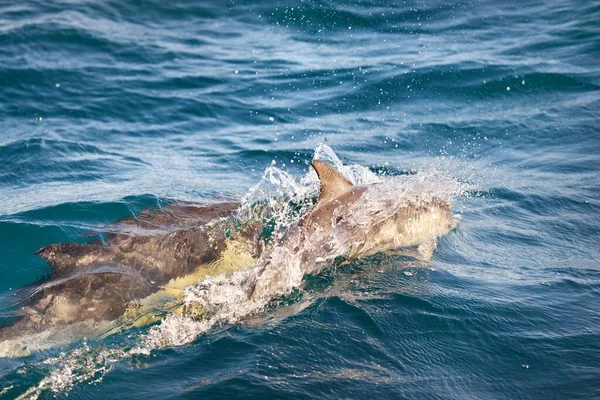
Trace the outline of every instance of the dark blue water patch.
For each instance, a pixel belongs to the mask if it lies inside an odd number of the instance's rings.
[[[101,120],[119,115],[126,119],[135,113],[136,108],[128,106],[127,98],[120,101],[115,101],[115,96],[122,91],[117,82],[108,77],[98,78],[104,75],[112,75],[116,70],[98,65],[78,68],[74,71],[67,69],[34,70],[21,69],[6,69],[0,70],[0,80],[5,82],[3,90],[5,98],[21,99],[21,102],[2,102],[0,105],[5,113],[15,118],[49,118],[88,119]],[[136,71],[129,73],[139,76],[144,73]],[[91,101],[86,100],[84,104],[81,100],[92,97]],[[144,104],[137,98],[139,106]],[[40,103],[34,99],[44,99]],[[103,62],[108,65],[113,62]]]
[[[227,168],[233,168],[248,174],[249,168],[253,176],[258,177],[263,171],[262,166],[271,164],[283,169],[288,172],[298,176],[306,173],[312,156],[309,151],[303,149],[296,151],[278,151],[274,152],[268,151],[242,151],[211,156],[215,163],[223,165],[227,165]]]
[[[437,319],[433,321],[426,321],[436,314],[417,314],[413,317],[426,319],[413,325],[438,327],[429,333],[414,334],[414,330],[407,329],[410,333],[398,339],[400,345],[409,349],[419,346],[427,347],[427,357],[438,357],[455,366],[449,369],[456,371],[463,369],[468,380],[481,374],[482,381],[469,387],[488,386],[499,395],[504,396],[508,393],[519,393],[527,397],[535,398],[541,390],[550,394],[560,380],[555,363],[561,363],[565,354],[555,354],[551,365],[545,364],[538,355],[552,353],[554,347],[563,348],[562,343],[566,329],[581,339],[581,345],[592,353],[594,345],[588,340],[599,333],[585,330],[587,324],[595,324],[596,316],[589,320],[591,310],[588,306],[597,296],[589,295],[565,304],[557,293],[564,292],[558,287],[552,289],[538,284],[531,287],[515,286],[512,291],[488,285],[465,281],[448,286],[440,282],[444,289],[452,287],[453,295],[446,291],[436,294],[436,289],[432,290],[433,297],[426,292],[420,295],[445,310],[455,307],[468,314],[456,319]],[[526,336],[537,329],[543,328],[546,339],[539,341],[535,340],[525,345],[517,344]],[[542,385],[534,390],[520,384],[520,375],[525,372],[535,375],[534,381]],[[572,349],[568,355],[573,362],[585,365],[588,361],[579,358],[578,346],[568,347]],[[505,372],[501,383],[483,378],[494,376],[490,370],[501,367]],[[570,324],[561,319],[565,312],[572,312]],[[580,379],[577,369],[573,368],[570,373],[572,378]],[[439,340],[452,340],[452,344],[440,345]],[[436,284],[438,273],[431,275],[432,284]],[[591,375],[581,376],[582,383],[588,381]],[[552,325],[547,325],[550,315],[555,315]],[[539,292],[534,298],[523,293]],[[479,365],[475,369],[470,366],[471,361]],[[401,327],[395,324],[392,329],[400,331]],[[522,362],[531,367],[521,369]],[[388,317],[385,321],[400,321]],[[403,324],[411,325],[411,319]],[[432,342],[432,346],[427,346],[426,342]],[[506,368],[511,362],[514,367]],[[462,343],[465,351],[460,351]],[[444,280],[450,277],[441,275]],[[446,326],[453,321],[452,326]],[[511,384],[512,378],[516,384]]]
[[[140,375],[138,382],[156,382],[161,375],[170,374],[171,362],[175,361],[180,372],[175,383],[165,385],[153,385],[135,384],[126,389],[127,394],[134,397],[155,395],[172,397],[178,395],[188,396],[196,391],[208,390],[217,385],[229,384],[233,380],[243,377],[256,365],[260,349],[246,338],[243,330],[233,328],[226,331],[202,338],[189,348],[162,351],[148,359],[142,356],[136,363],[138,368],[131,369],[132,365],[125,364],[118,366],[116,370]],[[117,382],[109,377],[106,381],[108,392],[101,390],[93,390],[101,396],[111,392],[110,386]],[[149,362],[154,368],[144,368]]]
[[[140,211],[148,207],[160,208],[170,201],[148,195],[124,198],[122,201],[114,203],[83,203],[65,204],[2,217],[0,221],[0,241],[6,244],[7,248],[0,262],[0,273],[3,277],[0,283],[0,291],[14,290],[51,273],[50,267],[35,252],[43,247],[54,243],[69,242],[84,243],[97,238],[98,232],[102,232],[106,225],[113,223],[122,218],[139,215]]]
[[[51,226],[43,227],[36,225],[8,222],[0,222],[0,239],[6,246],[1,258],[0,265],[0,274],[2,278],[0,281],[0,291],[5,292],[11,290],[15,290],[26,284],[34,281],[50,272],[50,269],[42,259],[35,255],[35,252],[45,245],[51,243],[58,238],[64,238],[64,234],[60,228]]]
[[[582,155],[576,160],[564,160],[564,154],[557,153],[553,151],[548,151],[543,154],[534,154],[523,166],[524,168],[533,169],[541,173],[546,173],[551,174],[556,173],[565,176],[569,176],[576,181],[586,180],[595,175],[600,171],[600,161],[591,154],[587,156],[587,151],[582,149]],[[560,179],[557,176],[550,179]],[[580,143],[574,146],[580,147]],[[568,144],[563,147],[571,147]],[[590,189],[594,188],[590,184]]]
[[[384,294],[382,298],[351,303],[335,297],[318,301],[303,312],[280,323],[259,328],[230,328],[215,341],[207,336],[180,351],[162,350],[145,368],[132,370],[121,366],[116,371],[134,376],[133,382],[146,382],[143,386],[135,383],[124,389],[136,399],[149,392],[168,393],[177,398],[189,398],[200,395],[216,396],[225,392],[244,398],[266,393],[271,397],[327,395],[363,396],[369,393],[414,398],[429,394],[428,385],[444,386],[446,390],[440,398],[491,397],[508,397],[535,398],[568,394],[582,399],[590,392],[579,385],[590,384],[598,369],[578,367],[592,362],[598,333],[589,333],[579,323],[587,319],[588,305],[596,300],[595,296],[584,296],[564,304],[557,293],[580,292],[578,288],[563,289],[560,282],[549,286],[514,285],[508,292],[504,285],[486,284],[471,280],[463,281],[444,273],[433,273],[429,289],[413,295]],[[115,374],[91,390],[98,395],[112,393],[120,384]],[[171,363],[186,366],[184,374],[172,375],[167,386],[158,376],[169,373]],[[567,325],[561,318],[564,313],[577,310]],[[551,326],[547,321],[550,314],[556,315]],[[581,334],[565,334],[581,329]],[[521,296],[532,291],[536,295]],[[568,347],[571,351],[556,351]],[[77,389],[72,395],[79,396]]]
[[[470,9],[471,5],[465,2],[456,2],[451,3],[434,2],[416,7],[411,5],[391,2],[384,6],[376,2],[361,1],[351,5],[341,2],[334,1],[322,2],[310,1],[308,2],[293,2],[273,8],[265,5],[257,7],[253,5],[245,5],[246,9],[267,19],[276,25],[288,28],[297,28],[308,38],[321,37],[325,40],[330,39],[333,34],[346,33],[350,30],[357,32],[374,30],[381,33],[412,33],[416,34],[438,29],[451,30],[457,23],[452,21],[458,18]]]
[[[49,223],[68,224],[72,222],[77,222],[94,224],[111,223],[125,217],[136,216],[144,209],[149,207],[160,208],[172,201],[172,200],[157,197],[153,195],[143,195],[139,196],[124,197],[121,201],[112,203],[92,202],[82,202],[62,204],[12,215],[6,219],[12,220],[37,221],[40,223]]]
[[[49,22],[34,24],[25,24],[5,32],[0,37],[0,42],[6,47],[22,47],[26,44],[31,50],[43,53],[54,48],[53,43],[60,41],[63,45],[63,51],[68,52],[84,51],[90,49],[100,55],[113,52],[122,53],[122,49],[114,48],[119,44],[96,35],[91,32],[83,29],[58,22]],[[144,60],[139,59],[132,59],[133,62],[140,62]],[[131,51],[130,58],[136,53]]]
[[[1,184],[13,187],[18,186],[24,186],[51,181],[90,181],[104,179],[119,181],[120,170],[124,167],[144,163],[141,159],[105,151],[95,146],[80,143],[36,138],[25,140],[20,140],[6,144],[0,147],[0,155],[4,163],[0,178]],[[50,170],[54,172],[44,174]],[[115,173],[106,173],[111,170]]]
[[[581,213],[589,213],[592,215],[598,211],[598,206],[592,202],[567,196],[552,196],[548,194],[544,196],[539,195],[522,191],[518,192],[504,188],[492,188],[483,194],[491,198],[504,200],[511,203],[516,203],[516,206],[512,209],[504,212],[511,214],[522,212],[539,216],[548,216],[567,215],[571,213],[578,215]]]
[[[494,93],[508,95],[506,92],[511,92],[510,95],[515,96],[522,94],[542,94],[547,96],[554,92],[561,92],[559,93],[572,92],[597,91],[600,87],[584,78],[579,80],[576,76],[570,76],[565,74],[553,73],[542,73],[536,72],[530,73],[525,69],[520,75],[514,76],[505,75],[497,79],[489,79],[479,86],[479,93],[483,96],[488,97]]]
[[[154,92],[157,96],[161,96],[177,98],[193,97],[204,94],[213,94],[223,87],[219,87],[224,81],[208,75],[203,75],[191,72],[188,74],[164,78],[152,75],[145,79],[139,79],[143,77],[136,77],[137,79],[131,81],[129,87],[133,90],[150,91]]]
[[[493,82],[494,76],[503,77],[511,73],[493,68],[472,70],[462,66],[448,66],[410,70],[400,64],[376,71],[372,76],[364,77],[362,70],[332,70],[326,71],[313,81],[311,86],[324,92],[324,96],[319,96],[317,105],[320,113],[360,112],[370,109],[384,109],[389,106],[411,102],[413,107],[425,100],[428,102],[434,99],[438,101],[472,101],[474,98],[503,101],[507,99],[507,84],[521,84],[522,79],[512,77],[504,81]],[[313,105],[309,99],[300,110],[307,114],[312,110]],[[587,87],[582,84],[572,86],[572,89],[586,90],[595,89],[595,86]],[[545,88],[544,94],[551,93],[551,88]],[[481,83],[487,79],[491,79],[489,84]]]
[[[594,241],[599,233],[595,217],[584,223],[575,213],[559,213],[542,216],[520,210],[517,206],[500,203],[477,211],[470,212],[463,224],[446,239],[441,240],[450,242],[445,246],[440,248],[439,255],[441,261],[454,263],[458,265],[473,265],[491,263],[501,270],[510,271],[513,267],[528,266],[540,268],[565,264],[573,264],[583,267],[597,267],[596,261],[598,254]],[[463,252],[469,254],[467,259],[459,254]],[[483,241],[487,245],[478,245]]]
[[[143,1],[133,1],[126,4],[116,1],[112,1],[95,6],[109,14],[113,14],[130,21],[137,21],[141,23],[150,23],[153,27],[159,20],[180,21],[185,21],[187,17],[209,19],[218,17],[220,13],[229,9],[225,4],[213,3],[215,4],[197,4],[193,2],[185,1],[180,1],[167,5],[159,1],[151,1],[150,3]],[[87,13],[89,9],[87,5],[81,9]]]

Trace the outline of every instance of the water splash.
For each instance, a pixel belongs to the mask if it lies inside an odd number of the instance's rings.
[[[351,215],[357,225],[361,225],[377,223],[390,218],[400,209],[410,205],[419,206],[424,206],[436,200],[450,205],[458,197],[465,196],[472,186],[468,183],[458,181],[446,173],[434,170],[419,173],[414,175],[402,175],[389,178],[385,185],[373,185],[371,189],[365,193],[357,203],[356,208],[361,211]]]
[[[67,393],[74,388],[77,384],[84,383],[92,384],[101,382],[104,376],[113,369],[118,362],[129,358],[131,354],[129,351],[119,348],[107,348],[91,346],[85,343],[71,351],[62,353],[56,357],[52,357],[45,360],[40,363],[39,368],[53,367],[48,376],[42,379],[38,385],[30,388],[18,397],[17,399],[37,400],[41,394],[45,392],[50,392],[55,394],[62,393]]]
[[[111,348],[92,347],[85,343],[74,350],[44,361],[42,367],[53,365],[54,369],[34,387],[23,394],[20,398],[35,399],[44,392],[63,393],[70,391],[75,385],[84,382],[100,382],[116,363],[138,356],[146,356],[158,349],[190,343],[200,335],[219,325],[237,323],[264,310],[268,300],[253,300],[250,295],[260,272],[259,267],[255,266],[226,275],[207,277],[185,289],[183,313],[168,315],[144,333],[134,335],[134,345],[118,344]],[[291,174],[270,165],[265,171],[261,180],[244,195],[238,213],[240,220],[264,218],[272,222],[273,226],[272,234],[276,240],[295,226],[314,204],[319,191],[318,178],[312,168],[298,182]],[[408,203],[426,203],[434,198],[450,203],[455,197],[463,195],[469,187],[446,174],[432,171],[413,175],[388,178],[385,185],[374,185],[357,204],[357,208],[365,210],[353,216],[358,224],[366,223],[363,219],[383,220]],[[345,166],[329,146],[321,144],[315,150],[314,158],[329,162],[348,179],[358,185],[384,182],[381,178],[364,166],[356,165]],[[292,287],[298,287],[303,275],[299,267],[285,264],[281,266],[290,277],[283,293]],[[270,253],[276,257],[285,258],[285,251],[276,247]],[[374,216],[370,210],[376,210],[379,214]]]
[[[275,238],[280,238],[285,231],[298,223],[301,218],[312,208],[319,193],[319,179],[313,168],[309,168],[307,173],[298,182],[291,174],[273,166],[268,166],[265,171],[261,180],[243,196],[238,213],[238,218],[245,220],[256,218],[259,211],[273,226],[273,231]],[[381,178],[367,168],[358,164],[344,165],[332,149],[321,142],[315,149],[313,159],[327,162],[353,183],[357,185],[369,184],[381,181]]]

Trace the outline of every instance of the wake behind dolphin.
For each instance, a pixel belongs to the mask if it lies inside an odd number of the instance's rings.
[[[319,146],[315,156],[312,166],[319,180],[311,171],[299,185],[288,174],[270,167],[265,176],[279,188],[288,188],[273,198],[263,199],[252,197],[265,188],[256,187],[243,199],[241,208],[231,203],[201,207],[173,205],[148,217],[123,220],[118,226],[154,231],[151,235],[138,235],[136,230],[109,235],[103,243],[49,245],[38,252],[54,267],[55,272],[51,279],[34,288],[29,297],[23,300],[19,319],[0,330],[0,356],[17,356],[85,337],[102,337],[133,325],[140,326],[150,324],[165,316],[160,324],[152,327],[133,351],[146,352],[154,348],[185,343],[219,323],[235,323],[263,311],[270,300],[301,287],[304,276],[347,261],[397,249],[416,248],[420,259],[429,260],[436,246],[437,239],[451,231],[456,223],[450,209],[452,200],[463,188],[453,180],[430,173],[382,178],[360,166],[344,167],[328,146]],[[274,236],[265,243],[264,237],[269,221],[275,221]],[[301,211],[291,218],[290,203],[299,202]],[[319,198],[314,207],[310,199],[318,193]],[[173,330],[184,330],[173,336]]]

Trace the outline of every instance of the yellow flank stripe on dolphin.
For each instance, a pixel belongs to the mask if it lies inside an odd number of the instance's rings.
[[[245,244],[237,240],[229,239],[226,242],[226,247],[219,258],[212,262],[198,266],[193,273],[173,279],[156,292],[144,298],[129,306],[124,313],[103,336],[108,336],[117,332],[123,328],[136,327],[142,327],[160,321],[167,312],[180,314],[183,310],[185,288],[194,285],[208,276],[217,276],[224,273],[228,275],[236,271],[251,267],[255,264],[256,260],[246,248]]]

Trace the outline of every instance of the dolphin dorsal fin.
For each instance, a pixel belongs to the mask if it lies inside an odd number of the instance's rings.
[[[328,200],[336,197],[354,185],[348,179],[343,176],[329,164],[323,161],[317,160],[313,160],[312,165],[316,172],[320,180],[321,186],[321,190],[319,200],[319,202]]]

